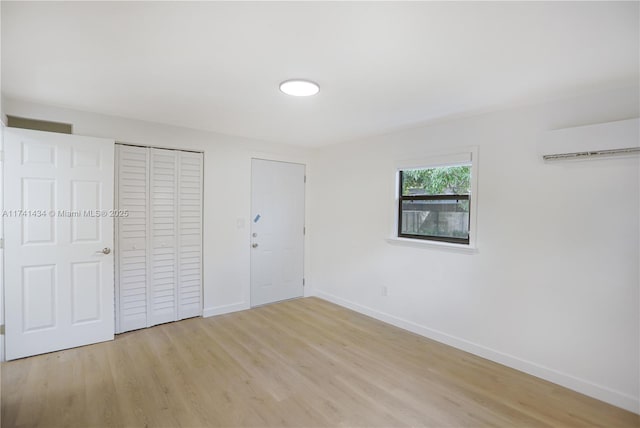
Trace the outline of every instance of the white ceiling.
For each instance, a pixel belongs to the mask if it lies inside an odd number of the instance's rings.
[[[444,116],[638,83],[639,77],[640,2],[583,2],[534,3],[341,2],[257,2],[47,2],[2,2],[2,92],[8,96],[48,104],[265,140],[310,146],[328,144],[386,132]],[[293,98],[278,92],[279,81],[292,78],[308,78],[322,85],[319,95],[309,98]]]

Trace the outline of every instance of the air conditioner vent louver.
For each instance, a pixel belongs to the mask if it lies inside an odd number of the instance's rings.
[[[538,150],[544,161],[582,159],[640,154],[640,119],[636,118],[592,125],[553,130],[544,133],[538,143]]]

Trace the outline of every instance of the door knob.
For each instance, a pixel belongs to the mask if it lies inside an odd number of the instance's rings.
[[[257,248],[258,246],[258,244],[257,243],[253,243],[252,246],[253,248]]]
[[[104,248],[103,248],[101,252],[106,255],[110,254],[111,250],[110,248],[106,247]]]

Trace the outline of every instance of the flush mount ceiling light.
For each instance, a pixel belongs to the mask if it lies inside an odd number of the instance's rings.
[[[289,95],[294,96],[302,97],[316,95],[319,91],[319,85],[311,81],[305,80],[295,79],[287,80],[281,83],[279,87],[282,92]]]

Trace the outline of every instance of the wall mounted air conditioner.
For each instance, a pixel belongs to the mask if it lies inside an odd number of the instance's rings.
[[[640,118],[635,118],[598,124],[553,130],[543,133],[538,143],[538,152],[545,161],[569,159],[581,159],[593,157],[640,154]]]

